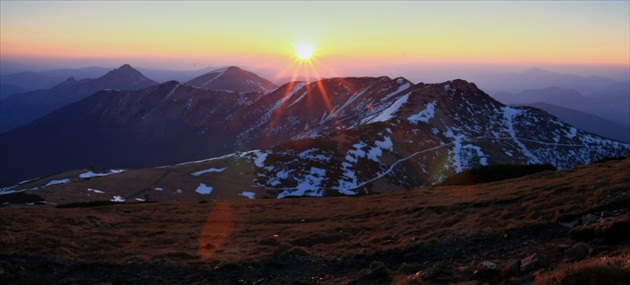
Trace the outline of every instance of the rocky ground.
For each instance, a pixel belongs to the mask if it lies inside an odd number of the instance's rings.
[[[212,201],[207,203],[133,203],[61,209],[48,205],[6,205],[0,208],[0,283],[5,284],[452,284],[629,284],[630,270],[630,158],[553,172],[549,171],[506,181],[470,186],[430,187],[359,197],[343,197]]]

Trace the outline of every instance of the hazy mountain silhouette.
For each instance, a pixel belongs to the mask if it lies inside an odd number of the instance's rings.
[[[619,82],[603,76],[587,76],[585,77],[571,74],[557,73],[537,68],[533,68],[521,73],[496,73],[491,76],[484,76],[479,78],[475,78],[479,83],[482,89],[494,92],[502,91],[516,93],[524,90],[541,89],[552,87],[559,87],[565,89],[572,89],[584,94],[590,94],[597,91],[605,90],[619,83]]]
[[[541,109],[578,128],[601,136],[626,142],[630,142],[630,129],[626,126],[595,115],[546,103],[530,103],[528,104],[521,104],[521,106],[529,106]]]
[[[277,86],[269,81],[253,73],[234,66],[232,66],[212,71],[187,81],[185,84],[196,87],[208,90],[223,90],[237,92],[265,92],[277,88]]]
[[[160,69],[140,68],[136,68],[143,74],[148,77],[158,82],[163,83],[168,81],[175,80],[181,82],[185,82],[202,75],[217,69],[216,67],[205,67],[205,68],[193,70],[174,70]]]
[[[2,101],[0,108],[0,132],[4,132],[28,123],[66,105],[83,99],[100,90],[107,89],[139,89],[158,84],[147,78],[139,72],[127,64],[117,68],[96,79],[82,79],[78,81],[72,77],[57,85],[49,89],[33,91],[27,93],[11,96]]]
[[[14,94],[27,92],[27,90],[19,86],[11,84],[0,84],[0,100],[3,100]]]
[[[96,78],[102,76],[108,72],[112,68],[94,67],[84,67],[86,68],[66,69],[58,69],[41,72],[36,72],[26,71],[9,74],[0,75],[0,81],[3,84],[11,84],[19,86],[27,91],[30,91],[42,89],[48,89],[64,81],[68,78],[72,77],[78,80],[86,78]]]
[[[555,105],[588,113],[616,122],[625,126],[630,126],[630,96],[621,92],[613,93],[609,93],[605,96],[595,97],[586,96],[575,90],[556,87],[548,87],[550,88],[525,90],[519,93],[497,92],[492,96],[505,104],[528,104],[540,102]]]

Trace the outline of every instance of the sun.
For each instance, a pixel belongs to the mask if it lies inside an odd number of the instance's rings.
[[[315,49],[312,45],[301,44],[301,45],[296,46],[294,51],[297,58],[298,59],[304,61],[310,61],[313,56]]]

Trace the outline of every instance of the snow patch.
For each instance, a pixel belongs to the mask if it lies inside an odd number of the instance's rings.
[[[408,83],[402,84],[403,80],[400,77],[396,82],[402,85],[396,90],[388,94],[379,101],[383,102],[387,100],[393,96],[407,89],[411,86],[410,83]]]
[[[214,172],[219,173],[228,168],[226,167],[224,168],[211,168],[195,172],[191,173],[191,175],[195,176],[199,176],[206,173],[212,173]]]
[[[515,109],[507,106],[502,107],[503,111],[504,119],[505,117],[507,131],[516,145],[522,150],[523,154],[527,156],[530,160],[530,163],[540,163],[540,159],[531,152],[518,138],[514,129],[514,117],[521,114],[522,110]]]
[[[53,180],[48,182],[45,186],[50,186],[54,185],[68,183],[72,181],[68,178],[65,179],[55,180]]]
[[[213,187],[207,185],[203,183],[200,183],[200,184],[195,191],[196,192],[200,194],[211,194]]]
[[[203,84],[199,87],[204,87],[208,84],[220,77],[228,68],[227,67],[225,68],[216,70],[211,73],[220,73],[214,77]]]
[[[165,190],[164,189],[160,187],[155,187],[154,190],[161,191]]]
[[[391,105],[389,107],[382,111],[375,117],[370,120],[369,123],[380,122],[384,122],[391,119],[393,116],[393,114],[397,112],[401,106],[407,102],[409,95],[408,93],[397,100]]]
[[[97,189],[89,188],[86,190],[89,192],[100,193],[104,193],[106,192]]]
[[[293,191],[286,190],[278,195],[277,199],[284,198],[290,196],[323,196],[323,192],[321,188],[321,184],[325,178],[326,172],[327,170],[315,167],[311,167],[309,174],[305,175]]]
[[[243,191],[245,192],[240,193],[239,196],[243,196],[248,198],[249,199],[255,199],[255,193],[253,192]]]
[[[411,123],[416,124],[421,121],[427,123],[428,123],[428,121],[434,117],[435,113],[435,107],[437,103],[436,101],[435,101],[428,104],[425,109],[416,114],[409,117],[408,118],[408,119]]]
[[[112,200],[111,198],[110,201],[115,202],[121,203],[126,201],[125,199],[120,196],[113,196]]]
[[[125,171],[126,170],[120,169],[116,170],[109,170],[108,172],[102,173],[97,173],[92,171],[88,171],[79,175],[79,178],[85,179],[86,178],[98,177],[121,173]]]
[[[260,168],[264,167],[264,163],[268,155],[269,154],[264,152],[257,150],[250,152],[257,156],[256,157],[254,161],[255,166],[259,167]]]

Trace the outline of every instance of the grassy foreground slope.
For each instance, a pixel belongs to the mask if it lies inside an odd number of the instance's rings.
[[[390,284],[441,284],[462,282],[500,284],[549,284],[573,278],[585,285],[599,277],[600,284],[627,284],[630,271],[630,237],[622,230],[630,228],[630,159],[600,163],[554,172],[544,172],[520,178],[470,186],[426,187],[378,195],[350,197],[237,200],[203,203],[141,203],[82,208],[59,209],[48,206],[10,206],[0,208],[0,283],[95,283],[132,284],[155,283],[242,284]],[[586,253],[573,255],[577,247],[582,246]],[[538,264],[527,265],[533,255]]]

